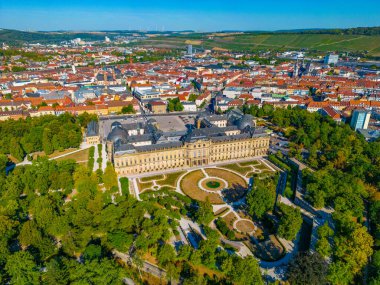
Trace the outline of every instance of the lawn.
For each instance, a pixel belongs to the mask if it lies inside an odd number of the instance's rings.
[[[153,184],[154,186],[153,182],[148,182],[144,183],[138,182],[137,185],[138,183],[139,192],[141,193],[149,189],[152,189],[153,191]]]
[[[189,173],[183,177],[180,183],[181,189],[186,195],[193,199],[200,201],[204,201],[208,198],[211,203],[214,204],[222,204],[223,202],[221,198],[218,194],[214,193],[210,193],[202,190],[198,187],[198,183],[201,179],[205,177],[202,171],[201,170],[197,170]]]
[[[278,240],[274,235],[270,235],[268,240],[261,242],[258,245],[258,249],[256,253],[260,259],[262,259],[266,261],[274,261],[278,260],[284,256],[285,252],[284,248]]]
[[[270,172],[266,171],[263,173],[250,172],[247,176],[248,177],[256,177],[261,180],[261,179],[265,179],[265,178],[273,176],[276,173],[274,172]]]
[[[248,233],[252,232],[255,228],[253,222],[246,220],[241,220],[236,223],[236,229],[241,232],[244,233]]]
[[[220,209],[213,214],[217,217],[222,215],[226,213],[229,209],[228,207],[224,207]]]
[[[230,213],[222,218],[226,223],[229,229],[234,231],[236,229],[233,226],[234,221],[237,220],[236,214],[233,212]]]
[[[272,171],[269,167],[262,163],[258,164],[260,165],[255,165],[254,168],[257,169],[264,171],[265,170],[269,171],[273,172]]]
[[[244,162],[239,162],[239,166],[240,165],[244,167],[249,166],[255,166],[260,164],[260,162],[256,160],[252,161]]]
[[[144,183],[145,182],[149,182],[155,180],[160,180],[164,179],[164,176],[162,175],[157,175],[153,176],[145,177],[140,178],[140,181]]]
[[[61,155],[67,154],[74,151],[78,150],[78,148],[71,148],[67,149],[61,152],[57,151],[55,151],[47,157],[51,158],[54,158]]]
[[[164,186],[170,186],[175,188],[177,186],[177,182],[180,176],[184,174],[186,172],[182,171],[184,172],[177,172],[166,174],[165,175],[165,179],[158,181],[156,181],[157,185]]]
[[[241,177],[229,171],[221,169],[215,168],[207,168],[205,170],[209,176],[214,177],[218,177],[223,179],[228,182],[228,187],[230,188],[234,188],[238,185],[239,185],[244,188],[247,188],[247,184],[245,180]]]
[[[220,166],[227,169],[232,170],[244,176],[251,171],[252,171],[252,168],[250,167],[242,167],[237,164],[228,164],[226,165]]]
[[[77,162],[83,162],[88,160],[89,156],[89,148],[88,148],[77,152],[63,156],[63,157],[56,158],[55,160],[58,161],[66,160],[71,159],[75,160]]]

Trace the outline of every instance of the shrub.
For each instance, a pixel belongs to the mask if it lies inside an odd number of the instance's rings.
[[[229,239],[235,239],[235,233],[231,230],[228,227],[226,223],[223,219],[219,217],[219,218],[215,220],[216,227],[217,227],[219,231]]]
[[[121,186],[122,195],[128,196],[129,194],[129,179],[124,177],[119,179]]]

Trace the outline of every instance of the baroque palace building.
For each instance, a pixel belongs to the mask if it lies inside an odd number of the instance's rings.
[[[107,147],[108,157],[114,164],[116,172],[120,175],[129,175],[164,170],[177,169],[200,166],[205,166],[226,161],[266,155],[268,151],[270,137],[264,128],[257,128],[254,118],[250,115],[243,115],[240,111],[234,110],[225,115],[197,116],[194,126],[189,126],[187,131],[167,132],[162,132],[158,127],[155,120],[151,119],[146,123],[122,124],[118,122],[114,122],[107,137]]]

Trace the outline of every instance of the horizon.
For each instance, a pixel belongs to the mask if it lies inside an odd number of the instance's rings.
[[[253,3],[252,1],[238,0],[233,3],[223,0],[219,1],[213,0],[206,2],[195,0],[191,2],[181,2],[170,0],[158,3],[152,0],[140,1],[124,1],[118,0],[107,3],[97,0],[84,0],[79,3],[73,0],[63,2],[55,0],[43,0],[33,3],[23,0],[14,2],[10,1],[0,0],[0,26],[9,29],[28,31],[101,31],[127,30],[150,31],[185,31],[192,30],[196,32],[235,31],[263,31],[327,29],[380,26],[380,3],[376,0],[365,0],[359,7],[356,1],[350,0],[338,0],[333,2],[322,0],[318,3],[310,3],[302,1],[293,1],[293,3],[285,3],[279,0],[274,0],[264,3]]]
[[[93,30],[87,29],[79,30],[81,29],[73,30],[31,30],[15,29],[0,27],[0,30],[10,30],[24,32],[29,32],[34,33],[32,32],[51,33],[93,33],[98,32],[96,33],[119,32],[140,32],[149,33],[149,32],[162,33],[215,33],[268,33],[295,32],[300,31],[325,31],[337,29],[346,30],[346,29],[367,28],[376,28],[380,27],[380,26],[355,26],[347,27],[325,28],[295,28],[291,29],[271,30],[219,30],[207,31],[185,30],[146,30],[130,29],[132,30],[124,29],[105,29]]]

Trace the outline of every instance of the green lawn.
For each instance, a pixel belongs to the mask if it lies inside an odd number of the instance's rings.
[[[252,161],[244,162],[239,162],[239,165],[244,166],[242,167],[249,166],[255,166],[260,164],[260,162],[256,160]]]
[[[142,183],[138,182],[138,185],[140,192],[141,193],[149,189],[153,189],[153,184],[152,182]]]
[[[180,176],[184,174],[186,172],[177,172],[173,173],[165,174],[165,179],[157,181],[156,180],[157,185],[164,186],[170,186],[175,188],[177,184],[177,182]]]
[[[56,158],[54,158],[55,160],[60,161],[65,160],[72,159],[78,162],[80,162],[87,161],[89,157],[89,149],[83,149],[83,150],[70,154],[66,155],[62,157]]]
[[[147,182],[155,180],[159,180],[164,179],[164,176],[162,175],[156,175],[154,176],[144,177],[140,178],[140,181],[143,182]]]
[[[248,167],[242,167],[237,164],[227,164],[220,167],[227,169],[232,170],[244,176],[248,173],[252,171],[252,168]]]

